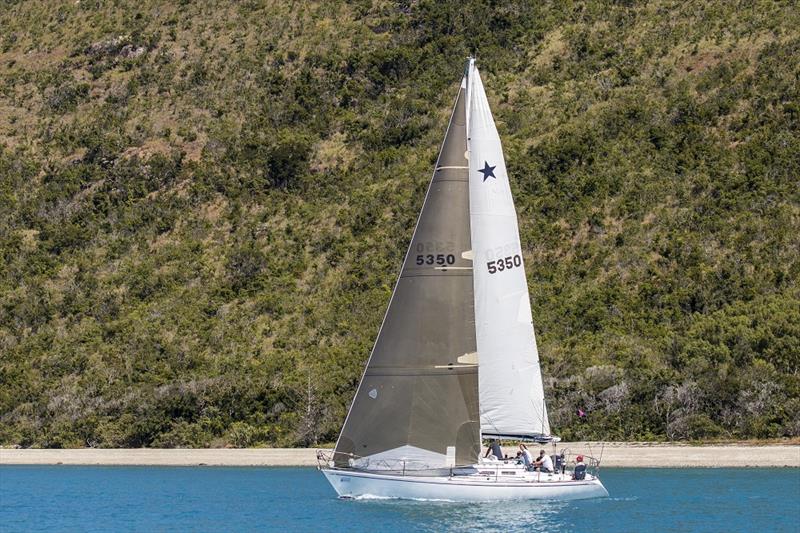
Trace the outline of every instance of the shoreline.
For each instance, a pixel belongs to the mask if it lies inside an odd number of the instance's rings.
[[[317,466],[316,452],[318,448],[293,449],[281,448],[160,449],[150,448],[128,449],[26,449],[0,448],[0,465],[89,465],[112,466]],[[598,442],[580,442],[576,443],[559,443],[558,450],[567,449],[572,453],[582,453],[602,458],[602,467],[661,468],[746,467],[785,467],[800,468],[800,445],[791,444],[759,445],[712,445]],[[504,453],[513,457],[516,447],[503,447]],[[550,446],[543,447],[550,452]]]

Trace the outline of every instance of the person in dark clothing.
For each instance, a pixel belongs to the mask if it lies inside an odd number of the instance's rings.
[[[484,458],[488,457],[491,454],[499,460],[503,460],[503,456],[501,448],[497,439],[492,439],[485,453]]]

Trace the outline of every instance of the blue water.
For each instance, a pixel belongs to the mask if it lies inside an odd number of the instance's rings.
[[[521,531],[720,532],[752,531],[800,532],[800,469],[604,469],[601,476],[612,497],[605,499],[570,502],[525,502],[464,504],[387,500],[338,500],[320,472],[307,468],[277,468],[0,466],[0,532],[25,531],[377,531],[381,533],[413,531]]]

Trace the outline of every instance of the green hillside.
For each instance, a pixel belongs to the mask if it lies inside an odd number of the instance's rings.
[[[51,447],[310,445],[335,440],[383,315],[427,186],[467,54],[475,52],[504,144],[517,209],[553,430],[566,439],[651,440],[800,437],[800,10],[792,1],[579,1],[223,2],[32,1],[3,3],[0,26],[0,444]]]

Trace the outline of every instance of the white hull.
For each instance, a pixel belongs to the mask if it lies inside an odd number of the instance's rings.
[[[361,498],[365,497],[457,501],[515,500],[526,499],[571,500],[606,497],[608,493],[598,478],[589,477],[580,481],[566,479],[561,476],[542,476],[551,479],[511,480],[504,480],[475,475],[469,475],[446,477],[425,477],[382,474],[323,468],[322,471],[340,497],[351,498]]]

